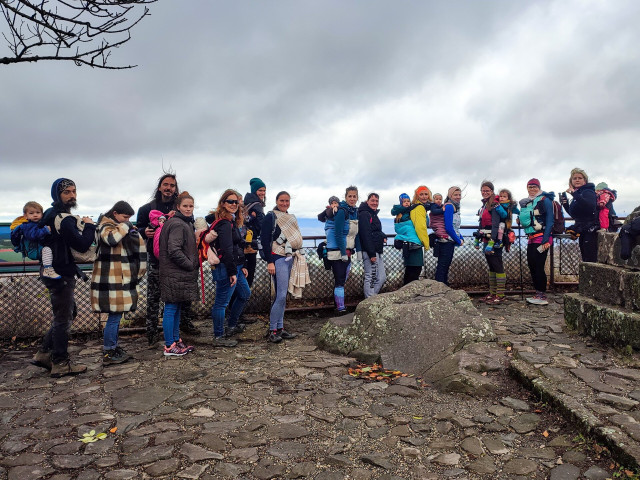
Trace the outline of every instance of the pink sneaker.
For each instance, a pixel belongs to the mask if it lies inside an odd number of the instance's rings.
[[[188,345],[184,344],[184,343],[181,338],[176,343],[178,347],[179,347],[186,350],[187,352],[188,353],[192,352],[196,349],[194,348],[196,347]]]
[[[164,347],[164,356],[183,356],[187,354],[188,353],[186,349],[185,348],[181,348],[175,341],[170,347]]]

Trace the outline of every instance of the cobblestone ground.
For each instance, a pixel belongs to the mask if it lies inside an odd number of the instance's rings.
[[[354,378],[346,373],[351,359],[317,350],[313,340],[324,320],[313,315],[288,321],[291,330],[301,333],[298,338],[272,346],[262,340],[263,323],[252,324],[236,349],[212,348],[209,335],[189,339],[198,349],[187,357],[164,359],[160,350],[148,350],[144,337],[122,337],[123,345],[136,359],[119,366],[102,368],[100,340],[74,340],[71,350],[74,359],[89,366],[86,375],[52,380],[45,371],[28,364],[34,348],[5,349],[0,359],[0,479],[110,479],[157,478],[212,479],[225,478],[408,479],[412,478],[501,479],[606,479],[614,473],[608,453],[579,434],[564,414],[531,396],[505,369],[489,373],[501,386],[494,396],[480,399],[439,393],[406,377],[391,385]],[[504,353],[505,367],[514,354],[539,354],[540,348],[559,344],[569,364],[598,366],[601,361],[614,363],[607,352],[562,332],[561,306],[528,307],[521,301],[511,301],[505,307],[478,307],[492,319],[502,342],[510,342],[515,348]],[[78,439],[88,432],[106,433],[106,439],[84,444]],[[566,354],[573,348],[581,356]],[[590,348],[588,355],[577,348]]]

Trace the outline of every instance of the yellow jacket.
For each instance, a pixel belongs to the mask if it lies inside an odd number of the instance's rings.
[[[430,247],[428,234],[427,227],[427,213],[425,208],[421,203],[418,206],[412,209],[410,213],[410,217],[415,229],[418,236],[424,248],[428,250]]]

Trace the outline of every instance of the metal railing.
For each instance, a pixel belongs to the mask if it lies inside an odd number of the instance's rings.
[[[51,321],[51,309],[47,290],[39,280],[36,262],[13,263],[5,262],[0,264],[0,338],[39,336],[48,329]],[[451,287],[471,290],[485,290],[487,286],[487,266],[484,254],[474,248],[471,233],[477,226],[464,226],[460,228],[465,238],[465,245],[456,249],[450,269],[449,279]],[[316,246],[325,237],[304,237],[304,248],[312,282],[304,291],[302,299],[288,301],[287,308],[318,308],[333,304],[333,272],[324,269],[323,262],[316,254]],[[555,238],[548,264],[550,284],[576,283],[580,258],[577,242],[564,235]],[[509,252],[504,252],[504,262],[507,279],[507,291],[522,291],[532,289],[532,284],[526,261],[526,237],[519,234]],[[91,312],[90,295],[90,282],[78,281],[75,296],[79,313],[71,328],[75,332],[100,332],[106,316]],[[269,311],[271,299],[271,281],[266,269],[266,263],[258,259],[251,297],[245,311],[253,313],[265,313]],[[385,246],[383,255],[387,278],[382,292],[392,291],[402,286],[404,270],[402,253],[389,244]],[[346,302],[358,302],[363,296],[363,262],[354,261],[345,288]],[[200,318],[209,316],[215,293],[215,287],[212,281],[208,266],[204,266],[205,301],[193,302],[193,310]],[[123,326],[143,326],[146,309],[146,276],[140,284],[140,298],[137,311],[126,314]],[[425,253],[425,264],[421,277],[434,278],[437,261],[430,250]],[[91,265],[84,265],[83,270],[91,272]],[[201,285],[198,279],[197,289],[201,293]]]

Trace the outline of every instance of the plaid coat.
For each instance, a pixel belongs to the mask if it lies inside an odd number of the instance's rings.
[[[136,230],[131,230],[131,223],[118,223],[108,217],[104,217],[100,222],[97,229],[98,239],[98,255],[93,268],[91,283],[91,297],[92,307],[95,312],[108,313],[118,313],[136,310],[138,298],[137,285],[146,271],[147,255],[145,241]]]

